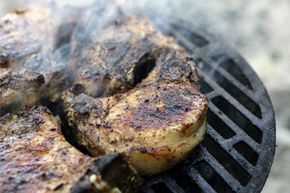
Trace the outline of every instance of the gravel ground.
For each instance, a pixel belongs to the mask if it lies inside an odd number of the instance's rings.
[[[254,1],[244,0],[237,1],[223,0],[216,1],[212,0],[205,1],[201,0],[181,0],[177,1],[171,0],[158,0],[153,3],[149,0],[140,0],[145,10],[149,10],[153,13],[158,14],[160,18],[170,21],[174,19],[181,19],[192,23],[192,27],[200,27],[205,28],[238,50],[248,61],[256,71],[263,81],[271,97],[276,114],[277,128],[277,148],[273,166],[270,174],[262,193],[286,193],[290,192],[289,184],[290,174],[290,142],[290,78],[289,74],[290,70],[290,51],[290,34],[288,29],[290,25],[290,0],[258,0]],[[20,0],[0,0],[0,16],[12,9],[22,6],[24,2]],[[78,4],[78,0],[71,0],[69,3]],[[82,3],[88,3],[93,2],[90,0],[83,0]]]

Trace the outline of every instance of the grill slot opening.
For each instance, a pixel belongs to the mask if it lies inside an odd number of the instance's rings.
[[[231,74],[240,82],[249,89],[252,90],[253,90],[253,88],[250,82],[246,76],[243,72],[242,70],[231,57],[230,58],[227,54],[223,53],[224,54],[219,54],[212,57],[212,59],[218,63],[219,65]]]
[[[222,87],[235,98],[252,113],[256,116],[260,118],[262,118],[261,114],[261,110],[259,106],[250,98],[245,94],[238,88],[228,80],[222,76],[222,75],[217,72],[215,72],[215,78],[214,78],[218,84]]]
[[[243,141],[241,141],[237,143],[232,146],[246,159],[254,166],[256,165],[258,160],[258,156],[257,152],[254,151],[248,144]]]
[[[191,32],[190,31],[189,36],[191,39],[192,43],[196,45],[198,47],[203,47],[207,45],[208,43],[209,45],[209,41],[197,34],[193,32]]]
[[[209,109],[207,115],[208,124],[223,137],[223,138],[228,139],[236,135],[234,131],[225,123],[214,113]]]
[[[262,118],[261,111],[260,107],[258,106],[256,102],[255,102],[237,87],[227,79],[218,72],[216,71],[209,65],[204,61],[200,62],[203,63],[204,63],[204,70],[207,70],[205,71],[210,72],[211,78],[221,86],[225,90],[236,99],[245,107],[252,113],[256,116],[260,118]]]
[[[200,89],[203,94],[206,94],[213,91],[213,90],[208,83],[205,82],[203,78],[200,78],[199,85],[200,83]]]
[[[157,193],[162,193],[160,192],[165,193],[173,193],[166,185],[165,183],[161,182],[157,183],[156,183],[152,185],[152,190]]]
[[[210,185],[213,189],[219,193],[232,193],[234,192],[231,188],[223,179],[221,176],[217,174],[214,170],[208,163],[204,161],[200,161],[193,165],[193,167],[197,170],[198,170],[201,175]]]
[[[218,162],[236,179],[240,182],[241,185],[246,186],[251,178],[250,174],[227,153],[219,144],[215,142],[213,138],[207,134],[206,135],[205,139],[203,143],[204,145],[211,155],[213,155]]]
[[[171,171],[171,176],[175,179],[176,183],[182,188],[183,188],[186,193],[203,193],[203,192],[200,188],[195,182],[188,174],[183,171],[179,169],[178,169]]]
[[[223,113],[232,120],[235,124],[239,126],[239,128],[246,132],[250,137],[258,143],[261,143],[262,141],[262,136],[263,134],[261,130],[255,125],[244,115],[238,110],[230,103],[222,97],[220,96],[219,96],[212,99],[213,104],[219,108],[219,109],[223,109]]]
[[[188,38],[189,40],[190,38],[190,42],[194,44],[196,46],[200,48],[205,46],[209,44],[209,41],[203,37],[196,33],[191,30],[185,28],[175,24],[174,24],[171,26],[175,29],[174,30],[181,32],[181,34]],[[182,44],[181,42],[182,46],[185,46]]]

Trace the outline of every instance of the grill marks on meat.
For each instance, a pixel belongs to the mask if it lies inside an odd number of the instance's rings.
[[[117,155],[113,155],[96,159],[88,157],[83,154],[66,142],[61,133],[59,120],[51,115],[48,109],[44,107],[37,107],[27,111],[12,115],[6,115],[0,119],[0,175],[0,192],[84,192],[85,189],[88,192],[104,192],[118,188],[122,191],[127,192],[134,192],[140,180],[135,171],[131,169],[121,157]],[[97,185],[102,183],[106,187],[101,188]],[[122,183],[118,180],[122,177]],[[107,169],[111,167],[115,170]],[[117,176],[114,172],[118,172]],[[111,178],[106,177],[111,175]]]
[[[67,92],[62,98],[66,107],[69,124],[73,127],[79,142],[88,149],[90,153],[96,156],[120,151],[142,175],[154,174],[165,170],[184,158],[202,139],[205,130],[204,126],[207,107],[207,98],[199,92],[198,77],[193,63],[184,51],[169,38],[163,36],[153,28],[147,20],[139,16],[124,16],[119,19],[117,23],[112,23],[105,28],[103,33],[99,34],[96,42],[89,45],[91,52],[82,52],[79,57],[88,58],[90,62],[81,64],[78,73],[85,69],[102,69],[98,71],[99,82],[94,82],[95,78],[81,76],[77,77],[78,85],[83,85],[83,91],[93,97],[82,94],[77,95]],[[92,85],[105,87],[101,98],[91,98],[98,96],[95,91],[91,93]]]

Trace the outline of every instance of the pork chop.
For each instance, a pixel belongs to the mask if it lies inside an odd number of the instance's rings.
[[[10,69],[15,74],[20,71],[29,71],[40,74],[45,78],[44,86],[38,87],[42,96],[34,96],[38,98],[47,97],[54,101],[60,94],[64,90],[70,87],[72,83],[71,76],[66,62],[70,52],[70,38],[76,24],[77,20],[75,16],[79,10],[68,7],[59,7],[52,3],[47,5],[35,4],[30,5],[25,8],[6,15],[0,19],[0,69]],[[26,94],[19,91],[17,95]],[[25,106],[25,104],[20,104],[20,106]],[[8,103],[9,98],[5,99]]]
[[[121,13],[116,20],[108,20],[101,30],[96,30],[88,31],[86,37],[80,38],[76,34],[72,35],[75,39],[73,49],[72,63],[75,74],[75,85],[73,89],[77,93],[83,92],[93,97],[109,96],[117,92],[124,92],[139,83],[154,66],[154,60],[158,55],[162,46],[171,44],[171,47],[176,47],[171,38],[167,38],[157,31],[147,19],[139,15],[133,15],[127,16]],[[83,27],[82,33],[86,34],[86,24]]]
[[[1,58],[0,63],[1,68],[8,67],[12,69],[16,69],[23,68],[24,64],[38,55],[45,55],[49,54],[69,41],[70,34],[74,27],[76,22],[72,14],[77,14],[76,11],[71,8],[62,8],[52,4],[45,5],[37,4],[32,4],[27,7],[8,14],[0,19],[0,54]]]
[[[68,143],[62,135],[58,118],[52,116],[47,108],[39,106],[27,111],[20,112],[17,114],[8,114],[0,118],[0,192],[7,193],[25,192],[29,193],[34,192],[70,192],[77,193],[90,192],[97,193],[120,192],[120,191],[130,193],[136,191],[140,179],[132,168],[118,155],[109,155],[105,157],[93,158],[83,154]]]
[[[201,141],[205,132],[205,123],[207,107],[207,98],[199,91],[198,76],[193,62],[186,52],[171,39],[164,36],[154,28],[150,22],[140,16],[121,16],[114,22],[108,23],[102,32],[89,44],[83,44],[84,48],[80,47],[81,52],[79,66],[76,67],[78,73],[77,77],[79,92],[66,92],[62,98],[64,102],[69,123],[74,129],[79,143],[86,147],[94,156],[117,152],[123,153],[129,162],[143,175],[147,175],[157,173],[169,168],[186,157],[191,150]]]

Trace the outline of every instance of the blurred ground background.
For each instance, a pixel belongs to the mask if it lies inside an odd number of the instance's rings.
[[[245,0],[236,1],[226,0],[209,0],[205,1],[201,0],[181,0],[177,1],[171,0],[158,0],[154,1],[146,0],[140,0],[141,3],[145,10],[149,10],[159,15],[164,19],[183,19],[192,23],[192,27],[199,27],[206,28],[222,40],[231,45],[241,53],[251,65],[263,81],[269,93],[273,103],[276,115],[277,129],[277,145],[275,159],[268,179],[262,193],[289,193],[290,189],[289,185],[290,179],[290,81],[290,33],[289,29],[290,23],[290,0],[257,0],[253,1]],[[15,8],[23,6],[25,2],[21,0],[0,0],[0,16]],[[79,4],[78,0],[62,1],[62,3],[67,2],[71,4]],[[93,0],[82,0],[82,4],[89,4]]]

